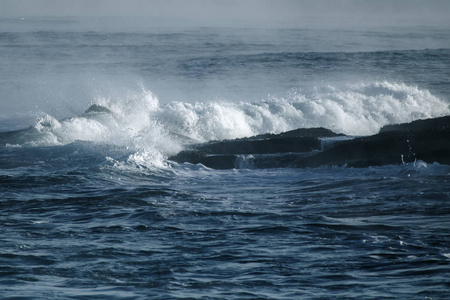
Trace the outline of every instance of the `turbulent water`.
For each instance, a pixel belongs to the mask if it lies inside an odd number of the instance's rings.
[[[339,133],[358,136],[377,133],[381,126],[450,114],[450,29],[433,27],[337,29],[190,28],[154,26],[107,19],[0,19],[0,299],[326,299],[333,298],[384,299],[446,299],[450,292],[450,166],[418,160],[414,163],[357,169],[340,166],[305,169],[255,169],[240,163],[237,169],[221,171],[186,163],[178,164],[167,159],[185,148],[186,144],[281,132],[298,128],[325,127]]]

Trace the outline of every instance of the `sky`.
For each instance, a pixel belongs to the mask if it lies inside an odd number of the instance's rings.
[[[450,24],[450,0],[302,0],[137,0],[0,0],[0,16],[7,17],[30,17],[53,16],[57,17],[74,16],[129,16],[153,18],[170,22],[178,22],[197,25],[225,25],[230,24],[264,26],[293,26],[311,23],[319,24],[325,20],[343,23],[366,25],[386,24],[399,25],[419,24],[417,25]]]

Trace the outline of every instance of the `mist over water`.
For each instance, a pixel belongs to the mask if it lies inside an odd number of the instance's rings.
[[[324,27],[354,27],[402,25],[448,25],[447,14],[450,8],[448,3],[444,0],[417,1],[413,0],[378,1],[362,0],[345,0],[341,1],[325,0],[310,1],[306,0],[289,0],[275,1],[271,0],[223,1],[213,1],[193,0],[188,2],[177,0],[168,1],[158,0],[147,1],[143,0],[114,1],[102,0],[90,1],[86,0],[74,1],[67,0],[55,1],[44,0],[37,3],[31,0],[7,0],[2,2],[2,15],[18,17],[48,16],[93,16],[97,17],[110,16],[145,17],[147,24],[156,21],[166,26],[175,24],[185,26],[203,26],[280,27],[298,28],[299,26]],[[125,24],[116,24],[122,26]]]

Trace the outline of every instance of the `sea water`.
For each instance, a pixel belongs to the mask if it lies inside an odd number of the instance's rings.
[[[305,169],[254,169],[244,161],[232,170],[215,170],[199,165],[173,163],[167,158],[183,150],[186,144],[280,132],[298,128],[323,127],[354,136],[375,134],[384,125],[450,114],[450,29],[435,27],[317,28],[249,28],[173,27],[116,22],[112,19],[70,18],[0,19],[0,132],[14,131],[12,139],[3,133],[0,150],[0,299],[327,299],[331,298],[386,299],[446,299],[450,294],[450,166],[420,161],[395,165],[357,169],[340,166]]]

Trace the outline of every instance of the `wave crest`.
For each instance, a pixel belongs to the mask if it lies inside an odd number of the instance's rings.
[[[219,101],[192,104],[188,103],[173,102],[161,108],[160,115],[170,129],[190,135],[200,140],[224,139],[237,138],[264,133],[277,133],[298,128],[313,127],[323,127],[328,128],[336,132],[351,135],[368,135],[377,133],[382,126],[389,124],[410,122],[414,120],[442,116],[450,113],[449,105],[426,90],[400,83],[382,82],[350,84],[343,87],[327,86],[316,87],[311,92],[303,92],[297,89],[293,89],[283,97],[279,98],[274,97],[257,102],[251,103],[244,102],[234,103]]]

